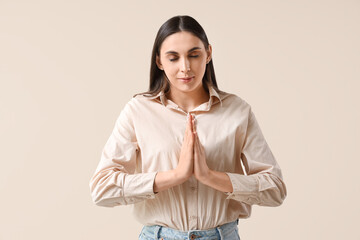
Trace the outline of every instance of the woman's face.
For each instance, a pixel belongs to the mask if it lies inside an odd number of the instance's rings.
[[[158,67],[164,71],[170,82],[170,87],[172,91],[176,91],[189,92],[196,91],[202,87],[202,79],[205,73],[206,65],[211,60],[211,48],[210,44],[207,52],[202,42],[199,38],[188,32],[182,31],[183,32],[178,32],[167,37],[163,42],[160,48],[160,58],[158,55],[156,61]],[[183,78],[191,78],[191,81],[184,81]]]

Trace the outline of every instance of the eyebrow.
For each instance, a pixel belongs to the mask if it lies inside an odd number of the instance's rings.
[[[199,47],[194,47],[189,50],[188,49],[188,53],[198,49],[202,49]],[[175,51],[168,51],[164,54],[179,54]]]

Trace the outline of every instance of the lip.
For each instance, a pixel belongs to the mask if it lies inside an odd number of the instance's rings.
[[[183,78],[179,78],[179,80],[186,82],[190,81],[195,77],[193,76],[191,77]]]

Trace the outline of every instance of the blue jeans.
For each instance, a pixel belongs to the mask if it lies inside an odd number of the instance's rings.
[[[238,225],[239,219],[236,220],[211,229],[205,230],[199,230],[181,231],[174,229],[158,225],[146,226],[143,227],[139,236],[139,240],[240,240],[240,238],[237,225]]]

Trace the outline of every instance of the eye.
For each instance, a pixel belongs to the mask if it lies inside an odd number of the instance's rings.
[[[168,59],[172,62],[175,61],[179,58],[172,58],[174,59]],[[191,55],[193,56],[189,56],[192,58],[196,58],[200,55]]]

